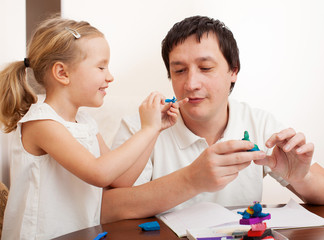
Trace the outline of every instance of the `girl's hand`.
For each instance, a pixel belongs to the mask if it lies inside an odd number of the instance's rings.
[[[151,128],[156,131],[160,131],[162,122],[161,117],[161,113],[165,97],[161,94],[158,92],[152,92],[142,103],[139,108],[139,112],[141,121],[141,128],[143,129],[147,128]]]
[[[171,102],[169,103],[165,103],[164,107],[162,109],[162,120],[161,131],[170,127],[174,125],[175,124],[180,113],[179,108],[183,105],[187,103],[189,99],[187,98],[186,98],[179,101],[174,102],[176,103]]]
[[[174,125],[175,124],[180,113],[179,111],[179,107],[188,102],[187,98],[184,99],[175,103],[165,103],[165,97],[160,93],[156,92],[152,92],[143,102],[139,108],[140,117],[141,119],[141,125],[142,129],[147,127],[155,129],[157,131],[161,131],[165,129]]]

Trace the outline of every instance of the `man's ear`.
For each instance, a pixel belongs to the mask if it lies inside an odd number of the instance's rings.
[[[237,79],[238,67],[236,67],[232,70],[231,71],[231,82],[234,83],[235,83]]]
[[[69,84],[70,82],[69,76],[67,70],[67,65],[61,62],[55,62],[52,68],[52,73],[56,81],[57,81],[65,86]]]

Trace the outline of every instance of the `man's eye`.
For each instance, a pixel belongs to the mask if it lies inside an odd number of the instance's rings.
[[[208,71],[212,69],[213,68],[208,67],[210,68],[201,68],[202,71]]]
[[[181,73],[185,71],[184,69],[178,69],[180,70],[176,70],[173,72],[177,73]]]

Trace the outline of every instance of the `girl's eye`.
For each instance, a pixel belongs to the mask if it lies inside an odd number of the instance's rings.
[[[104,67],[99,67],[100,70],[104,70],[106,68]]]

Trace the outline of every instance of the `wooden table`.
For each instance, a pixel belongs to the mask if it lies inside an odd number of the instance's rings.
[[[290,229],[280,230],[276,230],[285,236],[290,240],[324,240],[324,226],[322,227],[308,228]],[[308,210],[322,217],[324,217],[324,206],[307,205],[303,204],[301,205],[306,208]]]
[[[180,240],[163,222],[153,216],[152,218],[141,219],[131,220],[124,220],[112,223],[100,225],[71,233],[54,239],[59,240],[93,240],[98,234],[106,231],[108,234],[105,240],[130,240],[128,239],[135,240],[155,239],[164,240]],[[291,240],[324,240],[324,225],[323,227],[309,228],[294,229],[276,230],[287,237]],[[158,221],[160,225],[161,229],[157,231],[152,231],[146,232],[141,230],[141,228],[137,225],[151,221]],[[324,218],[324,206],[320,206],[308,205],[302,204],[305,208],[314,213]],[[274,207],[273,205],[271,206],[264,206],[267,207]],[[188,238],[180,238],[184,240]]]

